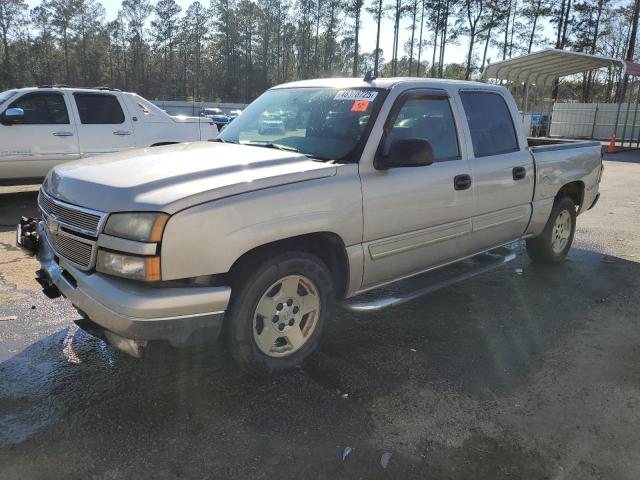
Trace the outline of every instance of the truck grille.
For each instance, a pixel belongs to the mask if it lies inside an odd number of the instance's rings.
[[[85,242],[73,237],[68,236],[59,233],[55,234],[49,232],[49,236],[54,250],[58,255],[74,263],[83,269],[87,269],[91,266],[93,255],[94,244],[89,242]]]
[[[48,240],[56,255],[74,264],[85,271],[93,268],[96,246],[96,239],[106,217],[104,213],[76,206],[56,200],[41,190],[38,199],[38,203],[43,215]]]
[[[70,229],[89,235],[96,237],[102,220],[105,215],[100,212],[90,210],[68,204],[55,200],[42,191],[40,191],[38,199],[39,206],[45,216],[51,218],[60,224]]]

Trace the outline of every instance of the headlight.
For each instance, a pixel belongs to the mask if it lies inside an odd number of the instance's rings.
[[[103,273],[135,280],[152,281],[158,281],[161,279],[160,266],[160,257],[156,256],[137,256],[113,252],[99,249],[97,255],[96,266],[96,270]]]
[[[142,212],[140,213],[118,213],[110,215],[104,230],[106,234],[137,241],[148,242],[158,242],[161,240],[164,228],[169,217],[167,214],[154,212]]]

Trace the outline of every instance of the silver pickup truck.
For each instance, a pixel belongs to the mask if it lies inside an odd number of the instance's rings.
[[[385,286],[412,283],[406,278],[488,254],[500,263],[514,257],[503,246],[524,238],[532,261],[554,264],[563,261],[572,243],[577,215],[595,206],[603,168],[600,144],[591,142],[532,144],[526,138],[514,100],[504,87],[471,82],[390,78],[372,80],[328,79],[297,82],[272,88],[257,99],[212,142],[191,143],[119,153],[58,165],[49,172],[38,197],[43,220],[24,226],[20,238],[36,235],[38,256],[43,268],[37,274],[48,296],[65,295],[83,315],[85,327],[101,333],[118,348],[139,356],[149,341],[162,339],[179,346],[223,335],[236,362],[247,371],[281,371],[300,363],[317,348],[322,332],[338,303],[357,311],[375,310],[400,303],[434,287],[427,284],[422,290],[384,296]],[[275,127],[265,130],[263,118],[280,118]]]

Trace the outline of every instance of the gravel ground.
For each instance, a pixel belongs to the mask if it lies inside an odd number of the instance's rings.
[[[552,268],[532,265],[519,244],[517,260],[499,269],[386,312],[368,316],[338,312],[328,329],[322,350],[305,366],[283,376],[255,379],[240,374],[218,345],[179,350],[161,349],[142,361],[129,358],[76,328],[72,321],[79,317],[67,301],[45,299],[33,278],[37,263],[14,247],[14,225],[21,214],[34,214],[37,187],[0,188],[0,479],[56,478],[294,478],[591,479],[640,479],[640,326],[637,295],[640,285],[640,152],[611,155],[601,188],[602,198],[596,208],[579,217],[575,244],[566,264]],[[386,469],[379,462],[385,451],[392,454]],[[343,462],[341,453],[347,445],[353,450]]]

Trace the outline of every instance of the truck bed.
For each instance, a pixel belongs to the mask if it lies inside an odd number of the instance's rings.
[[[596,146],[601,146],[600,142],[588,140],[581,140],[565,139],[545,137],[528,137],[527,140],[528,145],[532,151],[540,151],[542,150],[546,151],[568,149]]]
[[[575,182],[587,187],[584,193],[584,202],[588,209],[594,200],[594,196],[598,189],[592,189],[593,184],[597,184],[602,165],[602,145],[596,141],[584,141],[544,138],[528,138],[529,149],[535,163],[536,178],[533,202],[541,202],[554,198],[560,186]]]

